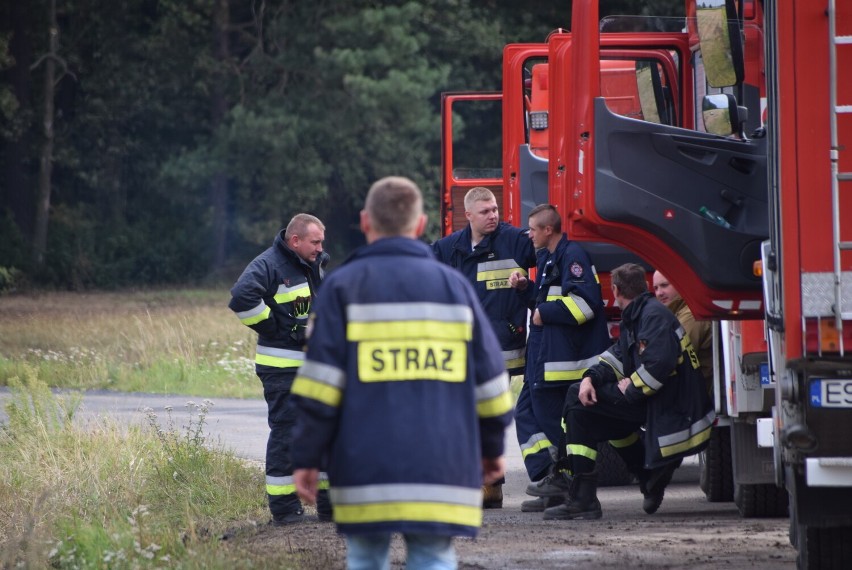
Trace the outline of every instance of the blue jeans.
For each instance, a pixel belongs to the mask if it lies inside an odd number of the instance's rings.
[[[455,553],[451,537],[428,534],[404,534],[407,550],[406,570],[456,570],[457,564]],[[392,533],[374,533],[372,534],[358,534],[346,536],[347,549],[347,570],[390,570],[389,551]]]

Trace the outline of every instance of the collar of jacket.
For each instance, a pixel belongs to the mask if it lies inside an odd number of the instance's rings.
[[[647,291],[634,298],[623,312],[622,315],[622,321],[625,327],[632,327],[635,321],[638,317],[644,307],[650,299],[654,298],[652,292]]]
[[[678,298],[666,306],[673,314],[677,315],[678,311],[679,311],[685,306],[685,302],[682,298]]]
[[[465,255],[472,253],[471,245],[472,241],[472,230],[469,223],[465,228],[460,231],[457,238],[453,244],[453,248],[461,252]],[[510,225],[506,222],[499,222],[498,225],[492,233],[484,236],[474,249],[481,251],[490,251],[492,248],[492,242],[504,227]]]
[[[347,264],[355,260],[370,257],[389,255],[405,255],[415,257],[421,257],[430,259],[434,259],[434,255],[430,246],[420,240],[404,237],[388,237],[377,240],[371,244],[364,245],[353,252],[343,264]]]
[[[536,253],[539,263],[545,261],[549,258],[558,259],[564,250],[568,245],[570,241],[568,238],[566,233],[563,233],[556,247],[552,253],[550,251],[546,246],[536,250]]]

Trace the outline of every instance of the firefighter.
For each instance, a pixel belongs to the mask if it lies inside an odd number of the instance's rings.
[[[701,373],[704,378],[709,392],[712,393],[713,377],[712,322],[708,321],[696,321],[691,310],[675,288],[659,270],[653,274],[653,282],[654,294],[659,301],[668,307],[682,325],[699,359]]]
[[[280,526],[302,521],[303,510],[292,480],[291,443],[294,415],[289,403],[292,385],[298,368],[302,363],[306,327],[314,296],[322,280],[329,255],[323,251],[324,225],[317,217],[301,213],[294,216],[286,227],[275,237],[273,245],[258,256],[247,266],[231,290],[232,298],[229,305],[241,322],[258,333],[255,367],[262,384],[268,408],[268,423],[270,430],[266,452],[266,488],[273,525]],[[325,489],[317,507],[320,520],[331,520],[331,508]]]
[[[665,489],[683,457],[697,453],[707,446],[715,416],[699,370],[699,363],[683,328],[673,314],[648,291],[644,268],[636,264],[625,264],[612,271],[612,288],[616,302],[622,312],[618,342],[600,356],[600,362],[588,370],[579,384],[572,386],[566,399],[565,426],[569,474],[562,476],[568,487],[565,503],[544,510],[544,519],[597,519],[603,515],[596,495],[597,483],[595,469],[598,442],[609,440],[638,479],[644,496],[643,509],[648,515],[656,512],[663,500]],[[645,426],[644,437],[639,429]]]
[[[528,342],[526,373],[516,407],[515,417],[517,434],[527,472],[532,482],[526,492],[540,498],[543,491],[559,500],[561,493],[551,493],[553,485],[560,486],[564,480],[558,474],[565,461],[557,463],[557,445],[563,432],[561,424],[563,406],[568,388],[582,378],[584,372],[610,344],[599,280],[588,254],[562,232],[560,215],[553,205],[542,204],[536,207],[529,213],[529,236],[537,252],[537,274],[535,287],[528,287],[528,279],[518,271],[510,276],[510,286],[524,292],[533,311]],[[539,498],[522,503],[522,511],[539,512],[559,501]]]
[[[500,343],[505,364],[510,375],[522,374],[524,370],[528,310],[525,302],[508,284],[508,276],[516,270],[526,277],[529,268],[535,265],[535,252],[526,232],[507,223],[500,222],[497,201],[490,189],[477,187],[468,191],[464,198],[465,215],[469,223],[465,228],[436,241],[432,246],[437,259],[461,271],[472,284]],[[483,508],[502,508],[502,481],[483,487]]]
[[[368,192],[360,223],[368,243],[327,279],[319,296],[306,359],[292,388],[297,415],[293,453],[295,483],[300,496],[309,503],[316,497],[318,470],[327,456],[335,523],[346,537],[348,568],[388,568],[391,533],[401,531],[407,544],[409,568],[456,568],[451,536],[475,536],[482,518],[480,486],[502,477],[505,430],[511,420],[512,401],[499,345],[471,285],[456,271],[436,261],[429,246],[417,240],[426,225],[420,189],[407,178],[391,177],[377,181]]]

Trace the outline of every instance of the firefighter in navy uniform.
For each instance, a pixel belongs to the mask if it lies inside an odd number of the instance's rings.
[[[290,393],[296,373],[304,358],[305,331],[313,299],[324,275],[324,268],[330,257],[323,250],[324,226],[318,218],[308,214],[297,214],[276,237],[272,245],[249,264],[231,290],[232,297],[229,306],[243,323],[258,333],[256,353],[256,372],[262,383],[268,407],[268,422],[270,429],[266,452],[266,488],[273,524],[278,526],[301,521],[303,510],[292,480],[291,445],[294,416],[290,404]],[[320,519],[331,520],[331,507],[325,490],[318,504]]]
[[[535,287],[529,287],[527,278],[518,272],[510,275],[510,285],[522,291],[530,303],[533,312],[528,343],[526,373],[515,411],[517,435],[525,465],[531,481],[527,493],[540,498],[522,503],[522,511],[539,512],[561,501],[561,494],[553,494],[554,499],[542,498],[541,490],[561,484],[562,479],[556,475],[565,462],[557,463],[557,446],[563,434],[561,422],[564,403],[568,388],[582,379],[584,371],[597,361],[597,356],[610,345],[599,280],[588,254],[562,232],[560,215],[554,206],[544,204],[534,208],[529,215],[529,235],[537,251],[537,273]]]
[[[419,188],[407,178],[389,177],[378,181],[370,188],[360,222],[368,244],[357,251],[325,281],[317,300],[306,360],[292,386],[297,414],[293,453],[295,483],[300,495],[309,503],[316,497],[318,470],[327,456],[335,523],[346,537],[348,568],[389,568],[388,550],[392,532],[402,532],[407,543],[407,568],[456,568],[452,536],[475,536],[482,520],[482,482],[489,483],[502,476],[505,429],[511,421],[512,401],[498,343],[472,287],[460,273],[436,261],[429,246],[417,240],[426,223]]]
[[[464,198],[465,214],[469,223],[467,227],[437,241],[432,246],[437,259],[461,271],[471,283],[493,327],[501,346],[503,358],[510,375],[522,374],[524,370],[528,311],[525,300],[515,293],[508,284],[508,276],[516,271],[526,276],[529,268],[535,265],[535,252],[526,232],[507,223],[499,221],[499,211],[495,196],[488,188],[477,187],[468,191]],[[488,508],[502,508],[502,481],[483,488],[483,507]]]
[[[602,517],[601,506],[597,498],[595,468],[598,442],[609,440],[638,479],[644,496],[643,509],[648,515],[656,512],[662,502],[665,489],[683,457],[697,453],[707,446],[715,416],[700,370],[698,359],[684,330],[675,316],[648,291],[644,268],[636,264],[625,264],[612,271],[612,287],[616,302],[622,310],[619,340],[600,356],[600,362],[588,370],[581,382],[570,390],[566,401],[565,426],[569,471],[565,478],[569,488],[563,504],[545,510],[544,519],[594,519]]]

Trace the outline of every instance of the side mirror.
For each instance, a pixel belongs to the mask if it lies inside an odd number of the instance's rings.
[[[740,107],[737,106],[736,100],[732,94],[721,94],[705,95],[702,102],[702,117],[704,122],[705,130],[709,133],[727,137],[735,134],[739,135],[741,130],[740,125],[744,122],[739,115]]]
[[[741,34],[734,0],[704,0],[697,6],[696,17],[701,53],[707,80],[711,87],[727,87],[741,83],[744,78],[743,47]]]

